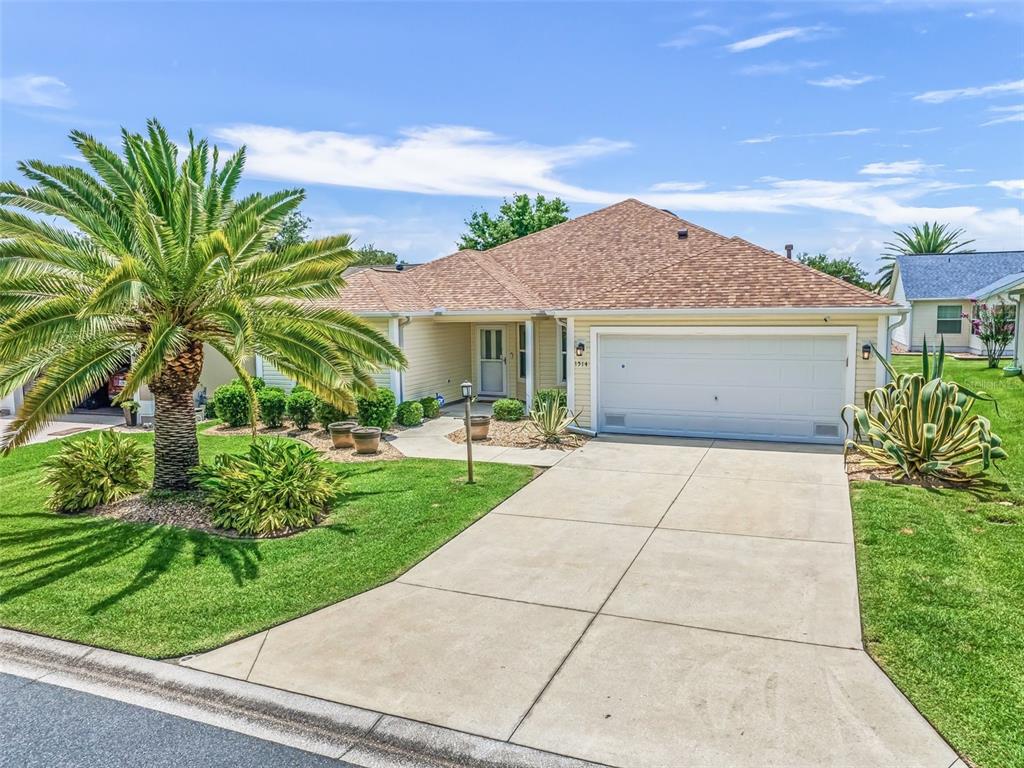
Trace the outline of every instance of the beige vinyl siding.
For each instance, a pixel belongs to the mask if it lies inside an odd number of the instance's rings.
[[[912,301],[911,315],[910,319],[911,349],[917,350],[921,349],[922,342],[926,339],[929,345],[939,345],[939,335],[937,331],[937,312],[939,306],[960,306],[962,312],[969,314],[971,309],[970,302],[953,299],[934,301]],[[961,334],[943,334],[946,349],[953,351],[968,351],[970,344],[970,321],[964,317],[961,322]]]
[[[557,324],[554,318],[535,318],[534,323],[534,390],[564,386],[564,384],[556,381],[557,371],[556,363],[557,347]],[[526,384],[523,372],[519,370],[519,328],[523,323],[517,323],[515,327],[515,336],[514,361],[510,362],[515,368],[515,398],[526,399]]]
[[[407,361],[407,368],[403,375],[403,398],[407,400],[416,399],[441,393],[448,403],[461,398],[461,383],[472,376],[470,358],[470,323],[443,323],[430,318],[417,318],[405,323],[402,330],[403,348]],[[509,338],[506,330],[506,346]]]
[[[262,378],[266,386],[280,388],[289,394],[296,384],[294,379],[278,370],[272,363],[265,359],[262,362]]]
[[[386,337],[388,336],[389,328],[387,319],[377,318],[362,318],[363,322]],[[372,378],[377,386],[386,388],[390,386],[390,369],[384,369],[373,374]]]
[[[591,366],[593,362],[590,336],[591,326],[773,326],[782,327],[805,326],[822,326],[821,317],[785,318],[770,315],[728,318],[721,316],[697,316],[668,320],[642,316],[620,317],[615,316],[588,318],[577,317],[574,321],[574,335],[570,342],[570,349],[581,341],[586,345],[586,355],[581,358],[572,357],[570,361],[570,374],[574,376],[574,409],[581,412],[579,423],[581,427],[589,429],[592,425],[591,380]],[[859,350],[864,343],[872,343],[879,347],[878,332],[878,315],[860,317],[834,317],[829,325],[857,328],[857,346],[855,387],[857,403],[861,401],[864,391],[876,385],[876,362],[873,355],[868,361],[860,359]]]

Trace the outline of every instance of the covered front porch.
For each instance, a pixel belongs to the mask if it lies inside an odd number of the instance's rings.
[[[380,383],[393,389],[400,400],[411,400],[440,395],[448,404],[461,399],[461,383],[467,380],[472,382],[474,392],[481,402],[507,397],[531,402],[538,389],[565,387],[568,367],[568,341],[565,323],[553,317],[523,313],[390,318],[388,335],[401,346],[408,362],[406,370],[389,372],[388,381]]]

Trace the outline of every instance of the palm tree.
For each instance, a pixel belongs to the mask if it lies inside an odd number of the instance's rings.
[[[382,335],[349,313],[314,301],[337,296],[343,270],[354,258],[349,236],[339,235],[270,250],[266,246],[305,195],[296,189],[232,199],[244,168],[244,146],[220,164],[218,150],[189,133],[189,147],[179,165],[177,148],[157,120],[148,121],[148,137],[122,130],[122,156],[83,132],[72,132],[70,138],[92,171],[31,160],[19,164],[19,170],[35,186],[0,181],[0,231],[0,396],[34,380],[2,444],[5,452],[27,441],[39,427],[80,403],[118,371],[128,368],[124,398],[146,383],[155,398],[155,489],[190,488],[189,470],[199,462],[193,396],[202,370],[205,345],[224,355],[253,395],[245,360],[258,353],[319,396],[341,407],[350,406],[355,395],[373,388],[371,373],[384,367],[403,367],[403,354]]]
[[[878,271],[877,291],[882,292],[889,288],[892,283],[897,255],[912,254],[964,253],[973,251],[967,248],[974,240],[962,240],[964,229],[951,229],[949,224],[943,224],[926,222],[922,225],[911,225],[909,232],[893,232],[896,238],[896,243],[886,241],[882,267]]]

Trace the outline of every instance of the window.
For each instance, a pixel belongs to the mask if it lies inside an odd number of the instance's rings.
[[[526,352],[526,329],[525,324],[518,324],[518,359],[519,363],[518,372],[519,379],[524,380],[526,376],[527,355]]]
[[[565,325],[560,325],[559,369],[560,382],[565,383],[567,379],[568,347],[567,328]]]
[[[939,305],[937,308],[936,332],[939,334],[960,334],[962,331],[962,309],[960,305]]]

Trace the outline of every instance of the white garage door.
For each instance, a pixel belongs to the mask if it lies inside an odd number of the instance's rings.
[[[840,442],[844,431],[839,411],[847,401],[847,335],[623,335],[600,335],[598,342],[598,430],[604,432],[818,442]]]

